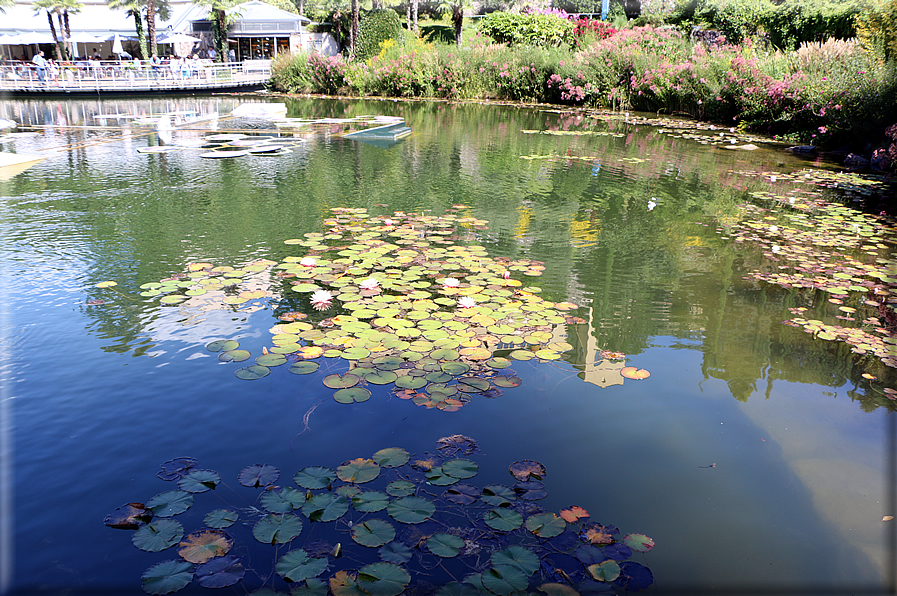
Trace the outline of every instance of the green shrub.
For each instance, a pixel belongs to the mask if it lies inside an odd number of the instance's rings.
[[[307,92],[313,89],[310,74],[307,66],[308,54],[302,53],[297,54],[281,53],[274,60],[271,67],[272,73],[271,82],[275,89],[291,93]]]
[[[791,0],[761,14],[762,24],[766,31],[770,42],[777,48],[793,50],[798,48],[802,42],[823,41],[830,38],[843,39],[856,37],[856,19],[863,11],[864,5],[856,1]]]
[[[859,15],[857,21],[857,36],[865,48],[884,60],[894,60],[897,56],[897,0],[875,0],[869,8]]]
[[[522,45],[558,47],[572,43],[574,26],[573,22],[555,14],[529,14],[498,12],[494,12],[482,18],[479,27],[480,32],[490,37],[499,43],[506,43],[512,46]]]
[[[359,27],[359,37],[356,49],[356,60],[366,60],[379,53],[381,43],[389,39],[400,41],[403,39],[403,26],[397,13],[390,9],[378,9],[369,13],[362,18]]]

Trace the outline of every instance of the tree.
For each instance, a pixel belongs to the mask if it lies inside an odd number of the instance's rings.
[[[0,0],[0,13],[5,13],[5,9],[6,7],[10,7],[14,5],[14,0]]]
[[[464,17],[464,12],[469,4],[468,0],[445,0],[437,6],[440,12],[449,14],[453,25],[455,36],[456,45],[460,47],[462,44],[462,29]]]
[[[209,19],[212,23],[213,36],[216,55],[215,59],[220,62],[227,60],[228,47],[227,36],[227,27],[229,23],[229,19],[226,10],[243,2],[240,0],[193,0],[194,4],[206,7],[210,9]]]
[[[108,6],[113,9],[124,10],[128,16],[133,18],[135,23],[135,30],[138,40],[141,56],[144,60],[151,58],[148,50],[146,35],[143,25],[142,14],[142,8],[139,0],[107,0]]]
[[[34,0],[33,5],[33,9],[36,14],[42,11],[46,12],[49,25],[56,47],[56,53],[57,59],[64,61],[68,59],[65,47],[65,32],[62,14],[62,9],[56,0]],[[61,43],[53,18],[54,14],[58,21],[63,38]]]

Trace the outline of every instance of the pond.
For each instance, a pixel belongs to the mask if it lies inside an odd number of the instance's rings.
[[[277,593],[337,594],[602,593],[647,587],[648,593],[879,593],[894,589],[895,501],[894,348],[895,227],[842,206],[871,192],[858,181],[773,146],[731,151],[752,142],[726,129],[663,127],[632,114],[608,116],[536,107],[300,99],[287,102],[290,127],[228,116],[237,105],[269,100],[226,96],[64,101],[6,100],[0,116],[36,128],[0,139],[4,151],[45,158],[0,184],[3,234],[3,358],[0,589],[10,594],[211,593],[207,585],[243,595],[265,587]],[[373,115],[403,117],[413,134],[398,140],[355,140],[341,133],[374,125]],[[203,158],[229,149],[240,157]]]

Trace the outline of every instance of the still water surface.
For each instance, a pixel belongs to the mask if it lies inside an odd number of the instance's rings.
[[[433,453],[437,439],[459,433],[479,441],[477,485],[513,482],[506,467],[519,459],[537,460],[547,467],[545,511],[580,505],[597,521],[652,537],[657,547],[636,559],[654,572],[653,593],[885,593],[894,588],[894,526],[881,517],[894,514],[894,415],[872,391],[851,351],[782,324],[798,293],[744,277],[765,262],[758,248],[733,242],[722,227],[754,190],[770,190],[768,179],[734,175],[738,170],[791,172],[809,165],[779,151],[734,152],[662,134],[655,127],[601,122],[580,115],[513,107],[298,100],[289,103],[290,117],[320,118],[379,114],[403,116],[414,134],[392,145],[364,144],[318,129],[286,155],[203,160],[198,150],[142,155],[137,149],[161,144],[156,130],[97,115],[193,111],[222,118],[172,131],[175,139],[199,138],[214,130],[273,128],[268,123],[224,118],[242,99],[226,97],[155,100],[5,101],[0,116],[46,127],[38,134],[5,140],[3,150],[44,155],[46,159],[0,185],[3,245],[1,587],[11,593],[140,593],[140,577],[149,566],[177,555],[141,552],[130,544],[130,532],[104,527],[103,518],[114,509],[175,487],[155,477],[162,461],[191,456],[233,485],[245,466],[268,463],[281,469],[284,483],[304,466],[336,466],[386,447]],[[168,277],[196,261],[232,266],[301,254],[283,241],[323,230],[333,207],[367,208],[370,213],[439,213],[463,204],[462,213],[490,222],[461,239],[486,247],[490,257],[544,261],[544,275],[523,280],[548,300],[574,302],[586,323],[565,329],[576,350],[553,362],[514,362],[521,385],[494,398],[475,398],[455,413],[423,408],[373,384],[371,400],[350,406],[335,402],[320,380],[325,371],[344,372],[336,358],[307,378],[278,367],[262,380],[241,381],[204,346],[215,339],[236,339],[255,356],[271,345],[268,329],[278,322],[271,309],[206,310],[164,306],[139,294],[141,285]],[[630,380],[594,364],[601,350],[623,352],[629,365],[651,372],[646,380]],[[220,487],[194,519],[181,515],[189,533],[213,507],[237,506]],[[307,522],[302,541],[348,531]],[[263,583],[248,573],[244,585],[224,591],[245,594]],[[334,558],[324,578],[358,563]],[[599,132],[588,136],[530,134],[536,130]],[[113,290],[94,287],[106,279],[118,282]],[[879,366],[880,384],[894,380]],[[267,585],[288,591],[278,577]],[[438,581],[436,573],[412,581]]]

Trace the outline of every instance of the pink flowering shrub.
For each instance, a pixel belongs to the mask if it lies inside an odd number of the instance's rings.
[[[326,56],[317,53],[313,53],[308,56],[307,66],[311,83],[317,92],[328,94],[336,94],[348,87],[347,75],[348,65],[341,55],[333,56]]]

